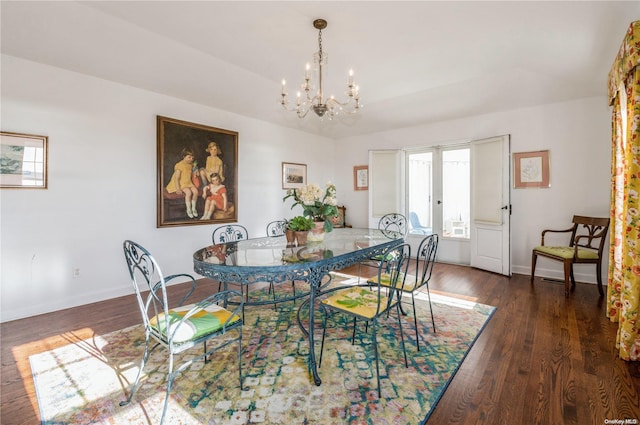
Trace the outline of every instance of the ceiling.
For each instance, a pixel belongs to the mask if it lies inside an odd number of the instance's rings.
[[[607,75],[630,22],[640,19],[640,2],[598,2],[568,1],[534,2],[332,1],[107,1],[74,2],[66,1],[1,1],[1,53],[129,85],[289,127],[337,139],[485,113],[606,94]],[[317,32],[311,24],[315,18],[325,18],[329,24],[323,32],[323,48],[329,56],[328,75],[324,85],[325,92],[341,97],[345,89],[348,70],[353,68],[364,106],[361,113],[328,122],[310,113],[303,121],[281,109],[279,102],[282,78],[286,79],[292,94],[317,48]]]

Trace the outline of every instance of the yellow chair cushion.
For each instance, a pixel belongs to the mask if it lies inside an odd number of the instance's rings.
[[[378,293],[367,288],[357,287],[347,289],[338,291],[329,297],[322,300],[322,303],[337,309],[345,311],[369,319],[371,319],[376,316],[378,305]],[[380,300],[380,305],[386,307],[389,298],[385,295],[381,293]],[[383,311],[384,307],[380,309]]]
[[[400,288],[402,287],[403,277],[405,281],[404,287],[402,289],[406,292],[411,292],[415,289],[416,285],[416,278],[414,275],[408,274],[405,276],[401,272],[396,283],[396,287]],[[388,273],[380,273],[380,285],[387,287],[391,287],[391,275]],[[378,275],[372,277],[367,280],[368,283],[377,285],[378,281]]]
[[[537,246],[533,249],[536,251],[553,255],[565,259],[569,259],[574,257],[574,247],[556,246]],[[598,259],[598,252],[591,250],[578,248],[578,258],[585,259]]]
[[[221,329],[227,320],[232,316],[231,312],[215,304],[210,305],[203,310],[196,313],[180,325],[180,322],[187,312],[195,306],[193,304],[169,310],[169,334],[173,333],[178,327],[176,332],[173,337],[173,341],[178,343],[195,340],[201,337],[215,332]],[[166,325],[163,312],[155,317],[150,319],[150,323],[153,328],[160,332],[165,339],[167,338]],[[227,327],[241,319],[235,314],[227,324]]]

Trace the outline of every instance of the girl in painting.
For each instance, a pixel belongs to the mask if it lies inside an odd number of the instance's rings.
[[[224,166],[223,162],[219,156],[223,154],[215,141],[211,141],[208,145],[206,150],[209,154],[206,160],[205,168],[200,168],[200,176],[202,180],[205,185],[211,182],[211,175],[215,173],[219,176],[220,182],[224,182],[225,179],[223,170]]]
[[[210,183],[203,188],[203,198],[206,199],[204,211],[201,220],[209,220],[216,209],[226,212],[228,211],[228,203],[226,187],[222,184],[220,176],[216,173],[212,173],[209,177]],[[209,192],[209,196],[207,197],[208,192]]]
[[[199,217],[196,208],[196,203],[198,195],[198,188],[193,184],[192,177],[192,170],[194,159],[193,151],[185,148],[181,151],[182,160],[175,164],[173,174],[166,188],[168,193],[176,193],[180,195],[184,194],[186,207],[186,213],[189,218]]]

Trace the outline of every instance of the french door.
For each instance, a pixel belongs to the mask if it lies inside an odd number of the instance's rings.
[[[384,213],[401,212],[406,216],[409,223],[408,241],[414,250],[424,236],[433,233],[440,235],[438,261],[469,265],[510,276],[510,167],[509,136],[501,136],[494,138],[469,142],[464,144],[401,150],[370,151],[369,226],[376,227],[379,219]]]
[[[406,188],[406,212],[410,223],[409,242],[417,246],[424,235],[435,233],[440,236],[438,259],[442,261],[469,265],[470,211],[470,144],[462,145],[405,150]]]

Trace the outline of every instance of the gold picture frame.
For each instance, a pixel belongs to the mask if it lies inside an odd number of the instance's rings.
[[[222,129],[161,116],[157,116],[157,227],[164,227],[236,222],[238,215],[238,132]],[[212,181],[214,175],[219,178],[220,182]],[[187,195],[191,199],[187,207]],[[211,212],[209,217],[205,211]]]
[[[521,152],[513,154],[514,170],[514,188],[546,188],[550,187],[550,169],[549,150],[543,150],[541,151]]]
[[[48,189],[48,137],[44,136],[7,132],[0,132],[0,188]]]

